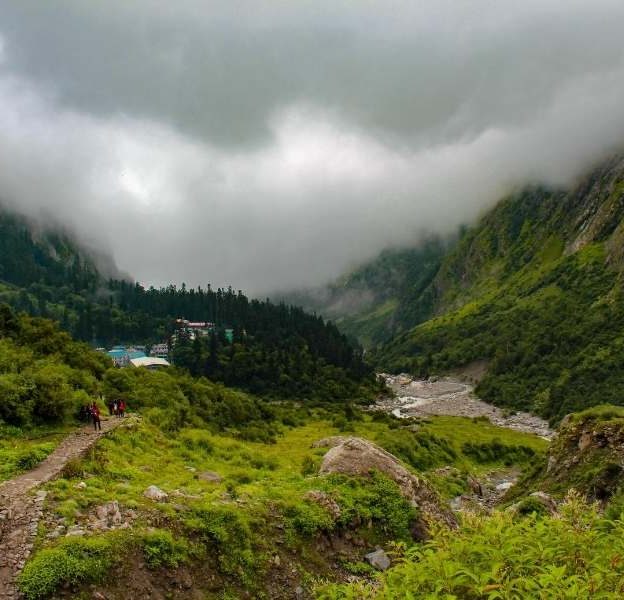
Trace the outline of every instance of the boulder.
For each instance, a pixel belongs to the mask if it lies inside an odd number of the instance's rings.
[[[168,498],[168,494],[156,486],[151,484],[144,492],[144,496],[156,502],[165,502]]]
[[[366,561],[373,567],[378,570],[383,571],[387,570],[391,564],[391,560],[383,549],[377,549],[377,550],[366,555],[365,556]]]
[[[200,480],[215,483],[219,483],[222,481],[222,477],[217,473],[213,471],[205,471],[198,474],[197,478]]]
[[[361,438],[349,437],[331,448],[325,455],[320,468],[320,474],[330,474],[335,473],[359,476],[369,476],[371,472],[377,471],[382,473],[397,483],[401,493],[414,507],[418,508],[421,520],[426,523],[431,521],[440,522],[452,528],[457,528],[457,522],[452,512],[446,507],[430,484],[424,479],[413,474],[402,465],[398,458],[371,442]]]

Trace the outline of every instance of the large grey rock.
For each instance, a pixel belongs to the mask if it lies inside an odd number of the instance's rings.
[[[320,468],[320,474],[329,474],[336,473],[360,476],[368,476],[374,471],[381,472],[397,483],[401,493],[411,504],[419,510],[420,520],[426,523],[434,521],[443,523],[452,528],[457,528],[456,518],[450,510],[442,501],[431,485],[424,479],[413,474],[404,467],[396,457],[370,441],[361,438],[349,437],[333,447],[326,453]]]
[[[168,498],[168,494],[156,486],[151,484],[144,492],[144,496],[156,502],[166,502]]]
[[[383,549],[378,549],[373,552],[366,555],[365,556],[366,561],[373,567],[378,570],[383,571],[387,570],[391,564],[391,560]]]

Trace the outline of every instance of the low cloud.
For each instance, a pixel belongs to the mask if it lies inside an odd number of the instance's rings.
[[[460,9],[453,2],[385,3],[383,10],[367,2],[301,3],[293,4],[232,2],[224,9],[208,11],[204,3],[184,1],[174,13],[162,2],[109,2],[106,11],[80,2],[60,2],[56,9],[26,0],[0,7],[0,199],[17,211],[66,225],[93,246],[110,249],[119,267],[145,283],[230,284],[256,293],[321,283],[388,246],[414,243],[423,232],[447,233],[472,220],[512,187],[537,181],[566,186],[595,161],[624,143],[624,56],[620,41],[624,10],[620,2],[528,2],[518,5],[480,0]]]

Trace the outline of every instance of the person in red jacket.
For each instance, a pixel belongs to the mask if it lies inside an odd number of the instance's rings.
[[[119,417],[123,418],[125,415],[126,405],[124,399],[120,400],[118,409],[119,413]]]
[[[100,411],[96,403],[94,401],[91,406],[91,410],[90,410],[94,428],[95,431],[99,430],[101,431]]]

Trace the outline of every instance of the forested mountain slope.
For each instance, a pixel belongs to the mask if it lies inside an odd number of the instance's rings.
[[[619,156],[598,167],[569,191],[533,187],[506,198],[465,234],[444,260],[424,295],[426,305],[432,304],[434,317],[392,340],[376,353],[376,363],[387,369],[412,371],[424,375],[443,372],[483,360],[489,368],[477,391],[486,399],[500,405],[528,409],[555,420],[572,411],[600,403],[624,404],[624,302],[621,283],[624,260],[624,159]]]
[[[335,281],[325,286],[278,295],[280,299],[318,313],[335,322],[343,332],[359,341],[364,347],[369,348],[389,340],[392,336],[409,328],[429,317],[433,308],[431,295],[427,290],[452,242],[433,237],[421,242],[413,248],[387,249],[375,259],[342,276]]]
[[[173,332],[175,319],[182,317],[194,321],[206,321],[216,324],[213,336],[184,347],[176,357],[177,364],[188,368],[193,375],[201,375],[263,395],[305,399],[363,398],[369,396],[376,385],[371,370],[363,363],[361,350],[353,345],[334,325],[295,307],[247,298],[242,292],[226,289],[169,287],[158,289],[144,287],[124,279],[114,279],[103,276],[88,253],[67,235],[53,231],[45,231],[12,214],[0,213],[0,300],[29,315],[55,318],[73,337],[96,346],[109,346],[116,343],[145,344],[166,341]],[[228,343],[223,334],[226,328],[233,329],[234,343]]]

